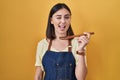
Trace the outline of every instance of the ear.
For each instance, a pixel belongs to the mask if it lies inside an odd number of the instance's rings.
[[[53,24],[53,21],[51,17],[50,20],[51,24]]]

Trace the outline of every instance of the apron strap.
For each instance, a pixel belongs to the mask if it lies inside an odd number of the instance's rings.
[[[72,45],[71,44],[71,40],[68,40],[68,51],[71,52]],[[52,40],[50,40],[48,47],[48,52],[50,49],[52,44]]]
[[[71,41],[72,40],[68,40],[68,50],[70,53],[72,48]]]
[[[52,44],[52,40],[50,40],[48,47],[48,52],[50,49]]]

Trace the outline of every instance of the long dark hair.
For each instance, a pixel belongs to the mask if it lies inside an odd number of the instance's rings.
[[[71,12],[69,8],[66,4],[62,3],[58,3],[52,7],[49,14],[47,27],[46,32],[46,37],[51,40],[52,40],[56,38],[54,26],[55,25],[51,24],[51,19],[54,13],[63,8],[67,9],[69,12],[71,16]],[[72,35],[74,35],[74,33],[72,29],[71,24],[70,25],[67,32],[67,36]]]

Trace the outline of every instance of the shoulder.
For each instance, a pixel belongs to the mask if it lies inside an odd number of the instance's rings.
[[[78,41],[77,38],[73,38],[71,41],[71,42],[73,46],[77,46],[78,45]]]
[[[38,42],[38,45],[48,45],[48,43],[46,39],[46,38],[43,39]]]
[[[43,55],[48,48],[48,43],[46,39],[43,39],[39,41],[37,47],[37,54],[43,56]]]
[[[74,54],[76,54],[76,51],[78,47],[78,42],[76,38],[74,38],[74,40],[73,38],[71,42],[72,48],[73,55]]]
[[[46,50],[48,46],[48,43],[46,39],[45,38],[41,40],[37,43],[39,44],[36,46],[40,49]]]

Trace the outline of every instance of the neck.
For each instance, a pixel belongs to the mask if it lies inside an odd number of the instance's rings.
[[[56,40],[60,40],[59,41],[61,40],[60,37],[65,37],[67,35],[65,34],[56,34]]]

